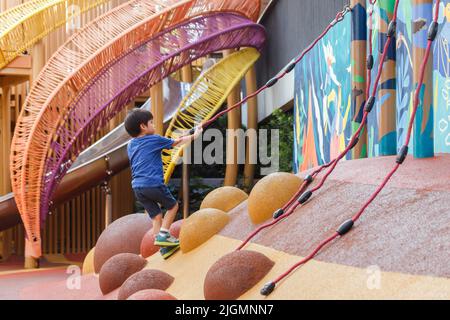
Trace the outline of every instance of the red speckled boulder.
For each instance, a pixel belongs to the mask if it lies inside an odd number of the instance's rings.
[[[150,289],[158,289],[164,291],[170,287],[174,280],[174,278],[168,274],[162,271],[150,269],[145,269],[133,275],[126,280],[123,284],[119,290],[118,297],[119,300],[124,300],[136,293],[143,290]]]
[[[151,219],[145,214],[132,214],[123,217],[115,221],[104,230],[97,241],[94,257],[94,264],[95,272],[98,273],[105,262],[112,257],[121,253],[130,253],[139,254],[141,241],[144,236],[152,226]]]
[[[155,289],[149,289],[147,290],[143,290],[136,293],[130,296],[127,300],[177,300],[176,298],[164,291]]]
[[[253,287],[266,276],[275,263],[269,259],[264,255],[258,252],[252,251],[241,250],[226,255],[220,259],[211,267],[206,276],[204,284],[204,295],[206,300],[235,300]]]
[[[145,234],[145,235],[142,240],[140,247],[140,251],[141,255],[145,258],[147,258],[158,252],[160,248],[159,247],[154,245],[154,241],[155,239],[152,229]],[[180,220],[173,223],[170,228],[170,232],[174,237],[178,238],[180,233],[181,227],[183,220]]]
[[[99,278],[99,282],[100,288],[103,294],[107,294],[120,287],[130,276],[143,269],[148,262],[143,258],[138,255],[129,253],[123,253],[114,256],[104,263],[100,271]]]
[[[153,231],[148,231],[145,235],[142,240],[140,247],[140,253],[142,257],[147,258],[158,252],[160,248],[159,247],[154,245],[155,235],[154,237]]]
[[[178,220],[172,224],[170,228],[170,232],[174,237],[179,238],[180,233],[182,224],[183,224],[184,220]]]

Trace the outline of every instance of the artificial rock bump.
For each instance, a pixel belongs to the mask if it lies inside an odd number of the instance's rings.
[[[147,258],[151,256],[159,251],[160,247],[154,245],[155,236],[154,235],[152,229],[145,234],[145,235],[142,240],[140,247],[140,252],[142,256],[142,257]],[[171,235],[172,235],[177,238],[179,237],[182,223],[183,223],[183,220],[178,220],[171,225],[170,230]]]
[[[209,208],[210,209],[203,209],[196,212],[184,221],[180,234],[180,247],[182,252],[186,253],[200,246],[225,227],[230,220],[229,215],[221,210]]]
[[[91,249],[86,256],[83,262],[82,270],[82,274],[84,275],[91,274],[95,273],[94,263],[94,259],[95,247]]]
[[[127,279],[123,284],[119,290],[118,297],[119,300],[125,300],[134,294],[140,291],[150,289],[155,289],[164,291],[168,289],[175,279],[170,275],[162,271],[158,270],[149,269],[145,269],[136,273]]]
[[[225,212],[228,212],[243,202],[248,199],[248,195],[243,191],[238,188],[229,186],[225,186],[214,190],[207,194],[207,195],[202,202],[200,209],[213,208],[218,209]]]
[[[235,251],[226,255],[217,261],[209,270],[205,278],[204,287],[204,296],[206,300],[235,300],[252,288],[267,275],[274,265],[274,262],[261,253],[255,251],[242,250]]]
[[[273,217],[273,213],[284,206],[295,194],[299,189],[303,182],[301,178],[293,174],[280,172],[268,175],[259,181],[254,187],[249,196],[248,203],[248,213],[253,224],[259,224]]]
[[[99,273],[101,268],[106,261],[117,254],[124,253],[129,253],[140,254],[140,245],[144,236],[152,226],[151,219],[145,214],[132,214],[123,217],[115,221],[104,230],[97,241],[96,248],[94,255],[94,262],[95,272]]]
[[[129,277],[143,269],[146,266],[147,262],[145,259],[138,255],[129,253],[123,253],[114,256],[104,263],[100,271],[99,278],[99,282],[100,288],[103,294],[107,294],[120,287]]]
[[[152,289],[146,289],[148,290],[143,290],[135,293],[126,299],[129,300],[177,300],[175,297],[166,292],[162,290]]]

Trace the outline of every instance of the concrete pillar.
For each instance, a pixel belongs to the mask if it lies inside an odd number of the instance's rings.
[[[379,156],[397,155],[397,149],[396,116],[396,39],[394,38],[391,42],[381,76],[379,84],[376,107],[379,113],[379,125],[378,129],[379,143]],[[379,40],[378,46],[380,51],[379,56],[381,53],[387,40],[388,25],[381,16],[379,23],[380,27],[378,40]],[[386,13],[388,17],[388,21],[392,20],[395,2],[395,0],[378,0],[378,4],[381,10]]]
[[[367,17],[366,10],[366,0],[351,0],[352,14],[352,31],[351,54],[351,58],[352,72],[351,76],[352,86],[352,115],[353,113],[352,130],[354,134],[361,124],[364,110],[363,111],[367,98],[366,93],[367,69],[366,65],[367,55],[367,25],[366,21]],[[367,157],[367,128],[362,131],[359,142],[352,151],[352,158],[355,159],[363,158]]]
[[[434,156],[434,127],[433,92],[433,51],[431,51],[430,57],[426,66],[423,83],[419,97],[419,103],[413,129],[413,149],[414,157],[419,158],[428,158]],[[412,26],[412,30],[414,30],[415,21],[424,21],[427,26],[413,33],[413,76],[414,90],[417,88],[420,74],[420,70],[425,54],[427,43],[427,35],[428,27],[433,19],[433,0],[413,0],[413,18],[411,22]]]

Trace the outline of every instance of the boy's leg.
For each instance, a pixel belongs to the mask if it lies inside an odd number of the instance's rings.
[[[140,196],[140,200],[143,204],[150,216],[153,223],[153,232],[155,236],[155,240],[154,245],[163,247],[167,246],[172,247],[179,245],[179,241],[170,235],[169,228],[176,216],[178,208],[177,203],[166,186],[157,187],[147,188],[139,190],[138,195]],[[171,208],[164,219],[163,218],[160,207],[158,203],[162,204],[165,207]]]
[[[155,237],[159,234],[162,225],[163,217],[161,209],[157,202],[151,199],[152,189],[150,188],[139,188],[134,190],[136,198],[144,207],[146,212],[149,216],[152,221],[152,231]]]
[[[161,213],[156,216],[152,218],[153,227],[152,228],[153,234],[155,237],[159,234],[162,224],[163,218],[162,213]]]
[[[174,208],[169,209],[165,215],[162,224],[162,228],[169,231],[170,227],[174,221],[178,211],[179,207],[178,203],[177,203],[172,207]]]

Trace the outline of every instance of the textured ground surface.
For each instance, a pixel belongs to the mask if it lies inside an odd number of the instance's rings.
[[[373,204],[368,207],[365,214],[350,233],[343,238],[338,239],[319,254],[316,260],[363,268],[374,265],[379,266],[382,270],[420,275],[430,275],[442,277],[450,277],[449,263],[450,259],[450,154],[426,160],[407,160]],[[292,216],[275,226],[264,231],[254,239],[256,243],[295,255],[303,256],[310,252],[318,243],[333,232],[345,220],[355,214],[362,204],[376,188],[386,173],[393,167],[394,157],[380,158],[342,162],[324,186],[303,208],[299,208]],[[231,212],[232,221],[221,231],[221,235],[243,240],[254,228],[246,214],[246,204],[244,203]]]
[[[450,156],[439,156],[434,159],[424,160],[408,160],[349,234],[329,245],[311,262],[295,271],[292,275],[280,283],[268,299],[450,299],[450,188]],[[351,161],[340,164],[332,177],[307,205],[297,211],[285,221],[260,233],[246,249],[262,253],[275,263],[270,272],[240,299],[265,299],[258,293],[262,286],[286,270],[330,234],[345,220],[351,217],[359,208],[393,165],[394,157]],[[179,299],[204,299],[203,287],[207,272],[216,261],[234,250],[254,227],[251,223],[246,210],[247,203],[243,203],[230,212],[231,221],[220,233],[187,254],[180,251],[166,261],[158,253],[150,257],[146,268],[163,271],[175,278],[166,292]],[[0,273],[0,298],[57,299],[117,299],[117,290],[106,296],[101,295],[97,276],[91,275],[82,278],[80,291],[67,289],[67,276],[65,267],[47,270],[16,273]]]

